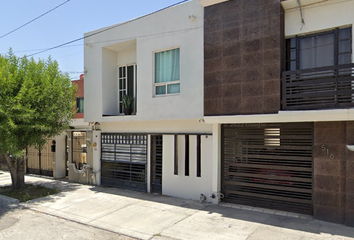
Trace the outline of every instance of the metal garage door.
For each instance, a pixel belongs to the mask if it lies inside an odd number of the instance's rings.
[[[222,192],[225,196],[223,200],[227,202],[283,210],[308,214],[312,214],[312,154],[313,124],[309,123],[299,123],[287,124],[246,124],[224,125],[222,127]]]
[[[147,191],[146,164],[147,166],[147,135],[116,134],[108,133],[102,133],[101,167],[102,171],[101,180],[102,185],[113,186],[142,191]]]

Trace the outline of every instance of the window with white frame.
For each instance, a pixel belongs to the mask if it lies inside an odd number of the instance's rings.
[[[181,49],[178,48],[169,50],[155,53],[155,77],[154,82],[155,94],[156,96],[172,94],[176,94],[180,93],[180,50]]]
[[[123,100],[123,96],[127,95],[133,98],[134,102],[132,106],[132,113],[136,114],[136,73],[137,65],[133,64],[134,65],[127,65],[119,66],[118,75],[118,84],[119,90],[118,88],[119,94],[119,113],[124,113]]]

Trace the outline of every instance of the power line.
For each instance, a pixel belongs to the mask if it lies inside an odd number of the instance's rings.
[[[137,20],[148,16],[164,10],[170,8],[188,1],[191,1],[189,0],[184,0],[171,5],[153,12],[143,16],[127,21],[123,23],[119,24],[106,28],[103,29],[103,30],[87,35],[83,37],[78,38],[56,46],[48,48],[44,50],[28,55],[27,57],[29,57],[43,53],[57,48],[60,48],[66,45],[82,40],[101,33],[126,24]],[[69,1],[71,0],[67,0]]]
[[[72,0],[68,0],[55,7],[44,13],[28,22],[20,26],[5,34],[1,36],[0,35],[0,39],[20,29],[33,22],[53,11],[58,8]]]

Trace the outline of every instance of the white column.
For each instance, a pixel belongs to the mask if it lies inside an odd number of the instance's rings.
[[[92,158],[93,163],[92,165],[94,174],[93,177],[93,184],[96,185],[100,185],[101,183],[101,131],[93,131],[92,134],[92,144],[97,146],[94,147],[93,145],[93,160]]]
[[[56,150],[54,154],[53,167],[53,177],[54,179],[58,179],[66,177],[66,147],[65,138],[66,134],[64,133],[59,136],[55,137],[54,139],[56,142]]]
[[[220,195],[218,194],[221,190],[221,125],[219,124],[213,124],[213,148],[212,157],[213,155],[212,164],[212,192],[215,196],[216,197],[212,199],[212,203],[217,205],[220,201]]]

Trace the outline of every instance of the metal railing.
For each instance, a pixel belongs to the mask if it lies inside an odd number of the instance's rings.
[[[283,72],[282,77],[282,110],[308,110],[349,108],[354,107],[354,63],[350,64],[336,65],[328,67],[323,67]]]

